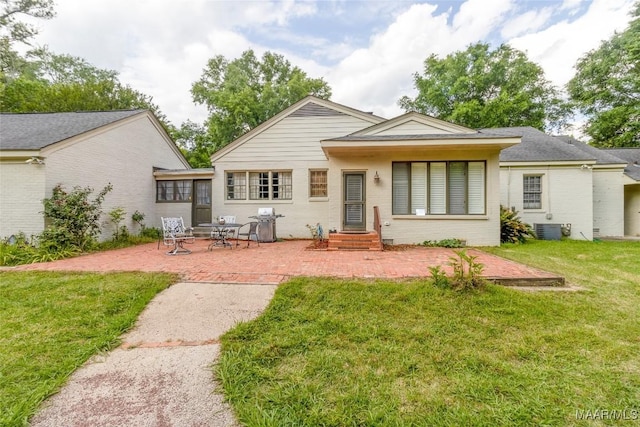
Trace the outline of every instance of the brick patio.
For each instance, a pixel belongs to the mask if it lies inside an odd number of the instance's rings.
[[[448,260],[453,253],[452,249],[415,247],[384,252],[307,250],[311,241],[299,240],[260,244],[259,248],[254,242],[248,249],[244,244],[233,249],[217,247],[211,251],[207,250],[208,240],[199,240],[191,245],[185,245],[193,251],[190,255],[166,256],[167,248],[162,246],[158,249],[155,243],[122,249],[101,252],[53,262],[18,266],[15,270],[80,271],[114,272],[119,271],[170,272],[181,274],[182,281],[228,283],[254,283],[277,284],[293,276],[324,276],[346,278],[379,278],[392,279],[422,277],[429,277],[429,267],[439,265],[449,271]],[[484,276],[499,281],[505,284],[524,284],[539,285],[564,283],[563,277],[469,248],[467,253],[478,256],[478,261],[485,265]]]

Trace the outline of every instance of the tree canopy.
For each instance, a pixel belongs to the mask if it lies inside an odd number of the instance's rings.
[[[614,34],[611,39],[605,41],[596,49],[589,52],[579,60],[576,66],[576,74],[567,85],[570,98],[587,118],[583,131],[592,138],[591,144],[602,147],[640,147],[640,2],[636,2],[632,15],[632,19],[628,27],[624,32]]]
[[[115,71],[99,69],[81,58],[68,55],[58,55],[50,52],[46,49],[34,49],[21,61],[20,68],[0,77],[0,84],[3,93],[0,99],[0,111],[11,112],[59,112],[88,110],[149,109],[153,111],[162,122],[167,120],[154,103],[151,97],[120,83]]]
[[[194,102],[205,105],[208,109],[209,115],[206,125],[210,153],[222,147],[294,103],[308,95],[314,95],[326,99],[330,97],[331,91],[327,83],[321,78],[309,78],[306,73],[278,54],[267,52],[259,60],[252,50],[247,50],[238,58],[231,61],[220,55],[209,60],[200,79],[193,84],[192,91]]]
[[[406,96],[399,100],[399,105],[407,111],[416,111],[471,128],[530,126],[547,131],[563,129],[566,125],[570,110],[568,106],[562,99],[558,90],[546,79],[540,66],[528,60],[526,54],[504,44],[493,50],[486,43],[477,43],[469,46],[466,50],[453,53],[442,59],[433,54],[424,61],[424,74],[414,73],[414,84],[419,93],[414,100]]]

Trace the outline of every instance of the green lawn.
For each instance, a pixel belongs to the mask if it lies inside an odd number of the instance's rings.
[[[26,425],[29,418],[45,398],[55,392],[67,379],[70,374],[94,354],[114,347],[118,342],[118,336],[131,327],[142,310],[155,295],[176,281],[173,275],[138,273],[106,274],[78,274],[42,272],[0,272],[0,426],[15,426]]]
[[[632,418],[640,406],[640,243],[536,242],[526,245],[495,248],[491,252],[563,274],[569,282],[587,288],[580,292],[524,292],[491,285],[482,291],[460,292],[438,289],[426,282],[365,281],[299,278],[282,285],[265,313],[253,322],[242,323],[223,337],[223,350],[216,372],[240,420],[248,426],[354,426],[358,425],[403,426],[503,426],[620,424],[613,420],[578,420],[577,415],[602,414],[597,410],[626,410],[624,416]]]

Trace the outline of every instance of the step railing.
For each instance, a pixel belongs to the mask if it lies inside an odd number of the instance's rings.
[[[379,208],[378,206],[374,206],[373,208],[374,212],[374,230],[378,235],[379,242],[381,246],[382,247],[383,247],[382,240],[382,236],[381,232],[382,226],[380,218]]]

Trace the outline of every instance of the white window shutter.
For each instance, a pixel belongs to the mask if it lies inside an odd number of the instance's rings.
[[[410,213],[409,204],[409,163],[393,163],[392,181],[393,205],[392,210],[393,214],[401,215]]]
[[[446,185],[446,162],[432,162],[430,165],[429,181],[430,179],[429,196],[430,205],[429,214],[446,214],[446,198],[447,194]]]
[[[469,203],[468,210],[468,214],[485,214],[485,162],[468,162],[468,199]]]
[[[426,209],[427,205],[427,162],[415,162],[411,164],[411,213],[416,215],[416,209]]]

